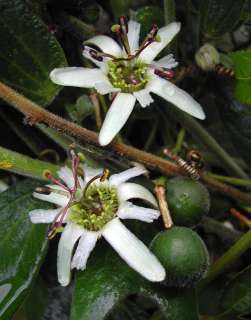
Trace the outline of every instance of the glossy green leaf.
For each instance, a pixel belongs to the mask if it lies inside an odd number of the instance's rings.
[[[36,16],[29,10],[24,0],[0,0],[0,22],[1,26],[0,31],[1,44],[0,59],[0,80],[31,99],[36,102],[43,105],[48,105],[53,99],[61,88],[50,81],[49,74],[52,69],[56,67],[61,67],[66,65],[65,57],[62,49],[59,45],[55,38],[49,31],[47,26]]]
[[[235,73],[235,95],[240,101],[244,103],[251,104],[251,89],[250,91],[251,83],[251,50],[245,50],[241,51],[237,51],[229,54],[233,62],[233,65]]]
[[[239,154],[242,157],[247,161],[251,161],[251,110],[250,106],[241,103],[233,97],[233,93],[230,87],[226,94],[224,90],[223,95],[223,103],[220,109],[221,117],[223,121],[228,133],[231,140]]]
[[[251,285],[251,265],[241,272],[233,279],[229,282],[225,289],[223,293],[222,300],[222,304],[225,311],[224,313],[245,316],[243,315],[251,314],[251,289],[250,291]]]
[[[110,250],[103,252],[97,248],[95,253],[88,262],[87,269],[83,272],[78,272],[76,276],[76,280],[73,298],[71,316],[71,320],[97,320],[104,319],[118,302],[125,298],[130,294],[137,293],[143,280],[143,279],[128,267],[125,262],[120,259],[117,255]]]
[[[22,302],[28,293],[33,280],[39,269],[46,250],[47,240],[46,235],[47,229],[47,225],[35,225],[31,224],[28,214],[32,209],[39,208],[50,208],[48,204],[40,201],[32,197],[32,191],[34,190],[35,184],[29,180],[19,183],[15,186],[0,194],[0,236],[1,240],[0,247],[1,256],[0,265],[0,316],[1,320],[9,320],[13,313]]]
[[[202,32],[207,36],[220,36],[224,34],[233,30],[241,18],[242,12],[245,2],[245,0],[237,0],[239,1],[233,0],[207,0],[205,1],[201,1],[200,13],[201,19],[201,24]]]
[[[87,268],[84,272],[78,272],[76,275],[75,287],[73,295],[71,314],[71,320],[99,320],[104,319],[115,312],[119,312],[121,305],[120,303],[130,295],[134,294],[138,294],[148,298],[159,307],[163,319],[170,320],[198,320],[197,309],[197,304],[194,289],[183,289],[167,288],[158,284],[154,284],[147,281],[127,266],[127,265],[112,249],[104,248],[102,243],[99,248],[96,248],[95,252],[88,261]]]

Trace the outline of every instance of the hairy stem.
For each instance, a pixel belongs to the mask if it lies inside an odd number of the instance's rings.
[[[37,123],[44,123],[68,136],[76,138],[83,142],[91,145],[98,146],[100,150],[110,150],[120,156],[142,163],[148,167],[159,171],[166,175],[176,175],[178,174],[183,175],[179,167],[173,163],[162,158],[130,146],[120,143],[113,143],[105,148],[101,148],[98,143],[98,135],[94,132],[79,126],[47,111],[33,102],[19,94],[9,87],[0,82],[0,97],[20,111],[26,116],[29,124],[31,125]],[[201,179],[205,184],[214,189],[246,204],[251,205],[251,195],[244,193],[233,187],[227,185],[219,181],[209,178],[205,174],[201,175]]]

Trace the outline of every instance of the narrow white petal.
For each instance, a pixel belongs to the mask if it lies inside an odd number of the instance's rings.
[[[142,52],[139,56],[139,58],[148,63],[151,63],[154,59],[168,44],[180,30],[181,26],[181,24],[177,22],[173,22],[162,28],[158,31],[158,35],[160,38],[160,42],[154,42],[147,47]]]
[[[132,111],[136,101],[136,98],[132,94],[126,93],[118,93],[114,99],[107,113],[100,132],[99,137],[99,141],[100,145],[104,146],[110,143],[116,135],[124,125],[129,117]]]
[[[56,217],[59,212],[60,212],[61,208],[57,209],[47,209],[49,210],[41,209],[35,209],[29,212],[29,216],[32,223],[36,224],[45,223],[52,223]]]
[[[164,280],[165,276],[165,270],[162,266],[158,260],[142,242],[132,233],[117,219],[114,219],[105,226],[102,232],[102,234],[104,237],[117,252],[121,258],[125,260],[129,266],[135,270],[148,280],[155,282],[159,282]]]
[[[102,168],[95,168],[88,166],[90,165],[84,164],[83,163],[82,169],[83,167],[84,177],[84,182],[86,183],[92,179],[94,177],[102,173],[104,169]]]
[[[74,179],[72,171],[69,167],[65,166],[63,167],[61,167],[60,170],[57,171],[57,173],[60,179],[70,188],[72,188],[74,185]]]
[[[143,89],[139,91],[133,93],[136,98],[139,102],[142,107],[144,108],[149,105],[154,101],[151,96],[149,90],[145,89]]]
[[[152,65],[160,66],[158,67],[163,67],[169,69],[176,68],[174,67],[178,66],[178,62],[174,59],[173,54],[168,54],[170,55],[165,56],[159,60],[158,61],[154,61],[153,60]]]
[[[106,81],[108,82],[100,82],[95,84],[95,88],[99,94],[103,95],[114,92],[120,92],[121,90],[121,89],[113,87],[113,86],[110,82]]]
[[[75,268],[79,270],[83,270],[86,268],[86,264],[89,257],[96,244],[99,234],[98,232],[85,231],[81,237],[72,260],[71,267],[72,269]]]
[[[170,82],[157,76],[153,79],[152,79],[147,88],[152,92],[158,95],[179,108],[184,111],[197,118],[202,120],[205,119],[205,114],[200,104],[193,99],[191,95],[176,86]]]
[[[62,195],[52,192],[48,195],[38,193],[34,192],[33,195],[35,198],[52,203],[57,205],[61,207],[63,207],[67,205],[69,198],[63,195]]]
[[[160,212],[157,210],[152,209],[134,205],[130,202],[126,201],[121,204],[118,210],[117,215],[119,218],[124,219],[134,219],[150,223],[159,218]]]
[[[128,35],[127,33],[130,48],[133,53],[136,49],[138,49],[139,45],[140,28],[140,24],[138,22],[131,20],[128,23]]]
[[[158,206],[156,200],[150,191],[144,187],[138,184],[132,183],[122,183],[122,184],[118,186],[117,190],[120,203],[121,202],[126,201],[130,199],[141,199],[146,201],[156,207]]]
[[[83,56],[91,61],[97,66],[105,73],[107,73],[107,59],[105,58],[104,57],[103,61],[99,61],[95,59],[90,55],[89,50],[93,49],[87,46],[85,46],[85,48],[82,53]]]
[[[125,182],[130,179],[143,174],[147,172],[148,171],[144,168],[140,166],[135,166],[137,167],[134,167],[124,171],[117,174],[113,174],[110,178],[109,180],[109,184],[112,185],[117,186]]]
[[[111,54],[112,55],[118,57],[122,55],[122,51],[120,46],[119,46],[117,42],[110,37],[103,35],[98,35],[86,41],[85,43],[97,46],[99,48],[105,53]]]
[[[85,230],[81,227],[77,225],[72,223],[68,223],[65,228],[61,236],[58,246],[57,268],[58,276],[58,280],[62,286],[66,286],[69,284],[71,275],[71,261],[73,249],[76,242],[84,232]]]
[[[100,69],[94,68],[71,67],[67,67],[69,68],[61,68],[55,69],[50,73],[50,77],[53,82],[60,85],[78,87],[88,88],[92,88],[96,86],[94,85],[99,82],[105,82],[108,80],[106,76]]]

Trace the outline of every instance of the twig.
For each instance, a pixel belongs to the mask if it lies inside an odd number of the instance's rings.
[[[158,201],[160,212],[161,213],[165,228],[168,229],[172,227],[173,223],[166,198],[166,191],[164,187],[159,185],[154,188],[154,191],[158,200]]]
[[[44,123],[68,136],[76,138],[92,145],[99,146],[98,141],[98,135],[94,132],[79,126],[56,115],[49,112],[13,90],[11,88],[0,82],[0,97],[25,115],[30,125],[37,123]],[[119,155],[141,163],[152,169],[156,169],[166,175],[173,175],[182,174],[181,170],[173,163],[162,158],[127,145],[120,143],[112,143],[104,150],[111,150]],[[235,188],[208,177],[205,174],[201,176],[201,180],[208,186],[237,200],[247,204],[251,206],[251,195],[240,191]]]
[[[233,216],[248,227],[249,228],[251,228],[251,220],[250,220],[242,214],[237,210],[233,208],[230,209],[230,214]]]

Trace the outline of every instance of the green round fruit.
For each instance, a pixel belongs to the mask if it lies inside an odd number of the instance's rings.
[[[200,280],[208,270],[209,262],[209,255],[206,247],[203,241],[195,232],[188,228],[184,227],[174,227],[168,230],[158,233],[152,241],[150,246],[152,251],[158,258],[166,270],[166,278],[165,282],[168,286],[181,287],[188,286]]]
[[[167,185],[167,197],[168,203],[174,223],[175,224],[184,226],[191,227],[199,223],[202,217],[208,213],[210,208],[210,198],[209,193],[206,187],[200,183],[189,178],[185,177],[177,177],[170,180]]]

